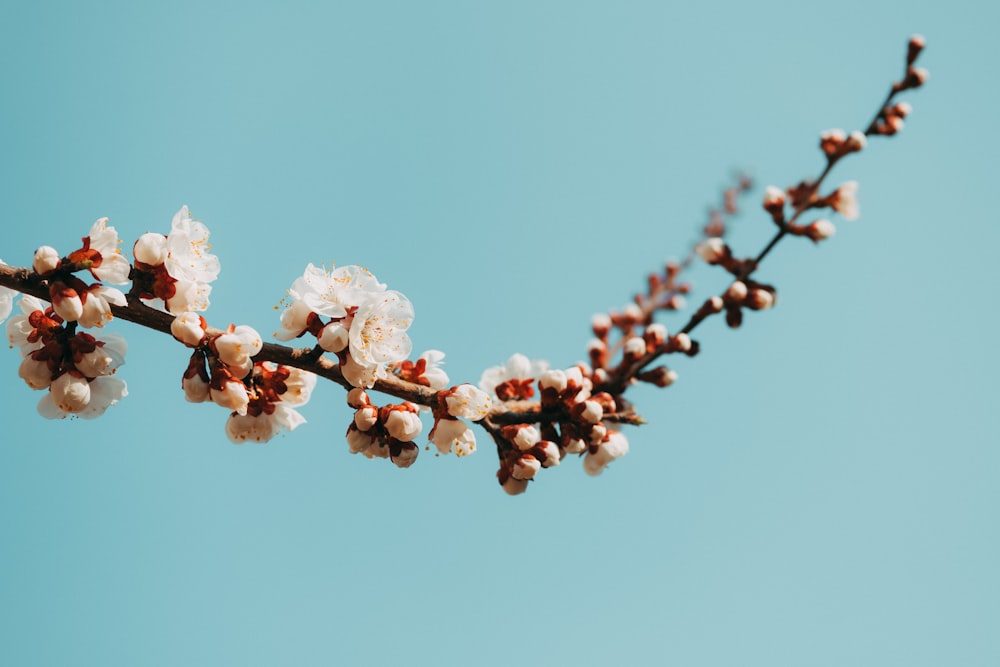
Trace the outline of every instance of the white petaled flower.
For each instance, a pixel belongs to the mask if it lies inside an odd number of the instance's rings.
[[[419,453],[418,447],[412,443],[404,443],[400,448],[399,454],[395,454],[391,455],[391,460],[398,468],[408,468],[415,462]]]
[[[421,377],[428,382],[427,386],[433,389],[437,390],[445,388],[450,382],[448,375],[441,367],[444,363],[445,353],[439,350],[432,350],[424,351],[418,358],[418,360],[424,360],[426,365]]]
[[[412,304],[404,295],[395,291],[387,291],[372,298],[358,309],[350,326],[349,337],[350,355],[358,364],[367,368],[381,368],[390,363],[402,361],[408,357],[412,349],[412,344],[406,332],[413,320],[414,314]]]
[[[111,311],[111,305],[122,307],[127,305],[126,297],[119,289],[97,284],[89,287],[82,301],[82,312],[78,320],[79,325],[86,328],[97,327],[103,327],[105,323],[113,319],[113,315]]]
[[[320,347],[327,352],[339,353],[349,346],[349,329],[344,326],[342,322],[332,322],[324,326],[317,338],[317,342]]]
[[[541,467],[541,463],[531,454],[523,454],[514,464],[511,472],[511,476],[516,479],[523,480],[528,480],[533,479],[535,475]]]
[[[297,279],[288,291],[294,302],[301,301],[310,311],[322,316],[336,319],[346,317],[348,308],[360,306],[369,300],[371,296],[384,292],[387,286],[379,282],[370,271],[355,265],[346,266],[327,271],[310,263],[306,268],[302,277]]]
[[[289,376],[285,381],[286,391],[280,395],[281,400],[286,403],[296,406],[303,405],[308,402],[311,397],[311,393],[317,384],[317,376],[313,373],[292,367],[286,367],[289,372]],[[271,365],[271,362],[266,362],[267,365]]]
[[[468,455],[476,451],[476,441],[475,434],[469,426],[460,420],[442,418],[437,421],[430,435],[430,440],[437,448],[440,453],[445,454],[453,451],[459,457]]]
[[[197,347],[203,343],[207,327],[207,323],[203,317],[195,312],[191,311],[186,311],[174,318],[171,324],[171,333],[175,339],[190,347]]]
[[[61,258],[59,252],[54,248],[50,246],[42,246],[35,250],[33,261],[33,270],[40,275],[44,275],[57,269],[61,263]]]
[[[487,416],[492,407],[492,400],[488,394],[470,384],[463,384],[451,389],[445,400],[448,412],[451,416],[464,418],[474,421],[479,421]]]
[[[856,220],[859,216],[859,207],[857,199],[858,182],[854,181],[847,181],[836,190],[832,199],[831,206],[847,220]]]
[[[226,425],[226,432],[231,441],[238,444],[251,440],[258,443],[264,443],[276,436],[283,428],[291,432],[300,425],[305,423],[305,419],[294,409],[279,402],[273,404],[273,410],[270,414],[264,413],[256,416],[235,413],[230,415]]]
[[[49,393],[54,404],[58,409],[66,413],[73,413],[80,412],[89,404],[91,396],[90,385],[87,379],[78,373],[70,371],[64,373],[52,381],[49,387]]]
[[[513,443],[522,451],[530,449],[539,442],[541,438],[540,433],[536,427],[529,425],[527,426],[522,426],[517,432],[513,439]]]
[[[186,400],[193,403],[206,402],[211,400],[210,386],[209,381],[203,378],[200,374],[196,373],[190,376],[185,374],[182,379],[182,389],[184,392]]]
[[[78,320],[83,313],[83,302],[77,290],[67,285],[61,281],[55,281],[50,285],[49,290],[53,309],[57,315],[67,322],[74,322]]]
[[[164,264],[167,256],[167,237],[162,234],[150,232],[142,235],[135,243],[133,249],[133,256],[136,261],[152,266],[158,266]]]
[[[770,185],[766,187],[763,200],[763,205],[765,209],[784,207],[786,199],[786,194],[782,189],[775,186]]]
[[[545,459],[542,462],[542,466],[546,468],[553,467],[559,465],[561,458],[558,446],[553,441],[542,441],[539,445],[542,449],[545,455]]]
[[[27,339],[34,329],[29,320],[29,316],[36,311],[45,311],[47,303],[29,295],[23,295],[19,303],[22,314],[12,317],[7,323],[6,327],[8,340],[11,345],[20,348],[22,357],[41,346],[41,341],[31,342]]]
[[[262,350],[263,343],[259,333],[251,327],[246,325],[231,326],[227,332],[220,335],[214,340],[213,344],[218,355],[219,360],[228,365],[240,368],[245,368],[251,357],[257,354]]]
[[[86,419],[91,419],[100,416],[111,406],[127,395],[127,387],[124,381],[116,377],[102,376],[89,381],[89,401],[80,409],[75,411],[63,409],[58,404],[51,390],[38,402],[37,411],[46,419],[61,419],[71,415]],[[62,398],[66,399],[65,394],[61,394]]]
[[[209,297],[212,288],[210,284],[203,282],[182,279],[173,284],[175,291],[174,295],[167,299],[164,305],[169,312],[203,311],[208,309],[210,304]]]
[[[78,359],[74,359],[74,367],[87,378],[95,378],[114,374],[125,362],[128,346],[124,337],[115,333],[109,333],[101,340],[97,341],[92,351],[81,354]]]
[[[220,263],[216,256],[208,252],[211,246],[208,240],[210,234],[207,228],[202,222],[193,220],[185,204],[175,215],[172,221],[171,231],[167,238],[166,255],[163,262],[170,276],[180,280],[187,280],[202,283],[208,283],[216,279],[220,271]]]
[[[231,378],[222,380],[220,388],[216,388],[214,381],[210,389],[210,398],[218,405],[242,415],[246,415],[249,403],[249,397],[246,386],[241,381]]]
[[[357,388],[369,388],[373,387],[378,377],[382,376],[384,370],[384,366],[378,366],[368,367],[358,364],[348,352],[340,365],[341,371],[344,377],[353,386]]]
[[[41,390],[48,388],[52,381],[52,372],[46,360],[36,360],[34,354],[27,354],[23,358],[18,370],[18,374],[32,389]]]
[[[606,438],[597,448],[596,452],[589,452],[584,459],[584,470],[588,475],[599,475],[609,463],[627,454],[629,450],[628,440],[620,433],[615,431],[610,431]]]
[[[490,367],[483,371],[478,386],[492,396],[497,397],[496,390],[498,385],[511,380],[527,380],[537,378],[548,370],[549,366],[548,361],[531,359],[521,353],[514,353],[503,366]]]
[[[127,259],[121,254],[118,234],[115,228],[107,225],[108,218],[100,218],[92,225],[89,235],[89,249],[99,252],[101,256],[100,266],[93,268],[92,272],[99,280],[114,284],[124,284],[128,282],[131,266]]]
[[[702,260],[709,264],[714,264],[720,261],[725,255],[725,243],[720,237],[711,237],[700,243],[695,247],[695,251]]]
[[[273,334],[277,340],[286,341],[291,340],[303,334],[307,330],[309,316],[312,312],[308,305],[300,300],[293,300],[282,312],[280,318],[281,324],[281,328]]]
[[[385,421],[385,427],[390,436],[398,440],[405,442],[411,441],[420,435],[422,428],[422,423],[414,407],[412,412],[405,410],[392,410],[387,417]]]
[[[376,443],[376,438],[368,433],[360,431],[355,427],[347,429],[346,437],[351,454],[364,453]]]

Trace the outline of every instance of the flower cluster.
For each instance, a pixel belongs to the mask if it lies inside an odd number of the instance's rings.
[[[337,355],[343,375],[354,387],[371,388],[378,378],[385,376],[389,366],[406,360],[413,346],[406,332],[413,320],[413,306],[403,294],[388,289],[369,270],[353,265],[336,268],[330,271],[309,264],[302,277],[296,280],[288,291],[291,301],[281,315],[281,329],[275,332],[275,339],[287,341],[309,333],[316,337],[318,346],[323,350]]]
[[[218,276],[221,267],[218,258],[208,252],[212,246],[208,243],[209,231],[202,222],[192,219],[187,206],[183,206],[173,217],[170,234],[146,233],[136,241],[133,250],[135,260],[133,281],[139,298],[150,300],[170,313],[207,310],[212,283]]]
[[[618,431],[610,430],[604,420],[616,417],[617,403],[608,392],[594,392],[595,371],[583,363],[567,369],[549,369],[546,362],[530,362],[523,355],[515,354],[505,365],[486,369],[480,381],[480,387],[494,390],[500,401],[503,394],[509,396],[509,400],[519,400],[538,389],[540,410],[553,418],[535,424],[537,413],[525,414],[525,421],[500,426],[492,431],[500,452],[500,466],[496,475],[503,489],[512,495],[522,493],[540,469],[557,466],[567,454],[585,455],[584,468],[588,474],[597,475],[613,460],[628,452],[627,440]],[[506,387],[516,387],[517,391],[504,389],[512,379]],[[602,321],[597,325],[605,330]],[[662,339],[654,344],[663,344]]]
[[[377,458],[388,458],[398,467],[407,468],[415,462],[420,449],[413,441],[423,430],[417,406],[408,402],[396,405],[387,405],[380,408],[371,402],[366,391],[360,388],[355,388],[348,393],[348,405],[355,409],[354,418],[348,429],[346,436],[351,453],[360,453],[370,459]]]
[[[7,335],[11,345],[18,348],[22,357],[19,375],[30,388],[48,391],[38,404],[38,411],[42,416],[52,419],[73,415],[85,418],[96,418],[128,393],[125,382],[112,376],[123,363],[127,348],[124,338],[116,334],[109,334],[100,339],[84,332],[77,332],[75,323],[67,321],[55,311],[54,307],[32,296],[24,295],[20,302],[22,314],[12,317],[7,323]]]
[[[462,419],[477,422],[484,420],[490,413],[493,403],[489,395],[469,384],[462,384],[437,393],[437,405],[433,411],[435,422],[430,434],[430,440],[442,454],[453,452],[460,457],[472,454],[476,449],[476,440],[474,432]]]
[[[250,440],[260,443],[267,442],[283,429],[291,431],[306,421],[295,408],[308,402],[317,379],[313,373],[267,361],[254,361],[253,357],[261,351],[263,343],[258,331],[246,325],[231,325],[223,332],[210,334],[205,319],[196,312],[186,312],[176,316],[171,325],[171,333],[177,340],[194,349],[182,378],[182,387],[189,402],[212,402],[231,411],[225,433],[237,445]]]

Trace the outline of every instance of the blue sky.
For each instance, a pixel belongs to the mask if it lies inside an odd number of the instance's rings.
[[[207,316],[212,324],[246,323],[268,333],[278,327],[275,306],[308,262],[364,265],[415,303],[414,347],[444,349],[453,381],[471,381],[516,351],[566,366],[584,357],[591,314],[623,306],[660,262],[681,255],[734,168],[748,169],[763,184],[790,185],[822,168],[817,134],[828,127],[862,128],[901,68],[907,37],[925,33],[930,82],[908,98],[915,110],[902,134],[838,165],[831,181],[859,180],[862,215],[823,245],[783,242],[759,275],[779,288],[779,307],[753,316],[735,333],[714,320],[697,331],[703,354],[676,366],[681,380],[668,390],[634,392],[649,425],[628,431],[632,452],[594,480],[569,460],[513,499],[500,492],[489,447],[461,460],[423,455],[409,471],[350,455],[343,437],[351,416],[338,386],[320,386],[303,413],[310,423],[263,446],[231,446],[220,408],[185,403],[179,386],[187,355],[178,343],[120,321],[110,325],[129,339],[128,397],[99,420],[47,422],[33,413],[39,396],[17,379],[17,352],[0,355],[7,384],[0,412],[0,663],[13,665],[534,664],[725,665],[995,665],[1000,659],[1000,554],[994,289],[989,279],[999,235],[990,193],[996,186],[994,5],[968,2],[920,8],[901,2],[679,4],[655,2],[96,3],[5,6],[0,15],[0,171],[8,220],[0,258],[24,266],[39,244],[70,251],[96,218],[108,215],[128,244],[146,231],[164,231],[183,203],[209,226],[222,269]],[[771,232],[756,191],[733,232],[740,253],[757,251]],[[700,266],[691,276],[699,296],[718,291],[724,278]]]

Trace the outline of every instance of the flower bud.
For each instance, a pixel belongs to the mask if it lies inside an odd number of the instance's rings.
[[[807,236],[812,240],[817,243],[821,240],[828,238],[834,234],[836,230],[835,226],[830,221],[823,219],[819,219],[807,226],[806,231]]]
[[[332,322],[324,326],[317,339],[319,346],[324,350],[328,352],[337,353],[343,351],[349,345],[349,331],[340,322]]]
[[[761,310],[769,308],[774,304],[774,296],[770,291],[763,289],[751,289],[748,293],[747,298],[745,301],[746,306],[753,310]]]
[[[52,399],[57,407],[65,412],[74,413],[82,411],[89,404],[91,397],[91,391],[89,381],[73,371],[64,373],[51,382],[49,389]]]
[[[540,441],[541,437],[537,428],[530,425],[520,426],[513,439],[513,444],[519,449],[523,451],[530,449]]]
[[[722,260],[727,254],[727,249],[726,245],[722,239],[717,237],[712,237],[698,244],[695,248],[695,252],[708,264],[715,264]]]
[[[414,408],[414,412],[403,410],[391,410],[385,420],[385,426],[390,436],[400,441],[407,442],[411,441],[419,435],[422,429],[422,423],[419,417],[416,413]]]
[[[734,281],[729,287],[724,296],[729,300],[736,303],[741,303],[746,297],[748,289],[745,283],[741,281]]]
[[[535,475],[541,467],[541,463],[531,454],[525,453],[516,461],[512,469],[511,474],[512,478],[520,480],[528,480],[533,479]]]
[[[858,152],[866,148],[867,140],[865,133],[857,130],[850,133],[844,145],[845,152]]]
[[[419,449],[413,442],[406,442],[401,445],[398,454],[391,454],[391,460],[398,468],[408,468],[415,462],[419,453]]]
[[[368,405],[357,409],[354,415],[354,423],[359,431],[368,432],[378,421],[378,408],[372,405]]]
[[[175,318],[171,324],[171,333],[177,340],[190,347],[197,347],[203,343],[207,326],[206,320],[198,314],[191,311],[182,313]]]
[[[133,255],[136,261],[155,267],[161,265],[165,262],[167,255],[167,239],[165,235],[154,233],[146,233],[139,237],[133,248]]]
[[[31,353],[24,357],[18,369],[18,374],[32,389],[39,390],[48,388],[52,382],[52,373],[46,361],[37,361]]]
[[[61,264],[61,259],[57,250],[50,246],[43,246],[34,251],[33,268],[36,273],[43,276],[59,268]]]

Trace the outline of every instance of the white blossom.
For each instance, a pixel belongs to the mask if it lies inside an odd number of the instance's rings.
[[[548,370],[550,364],[546,361],[530,359],[521,353],[514,353],[504,365],[491,367],[483,371],[478,386],[492,396],[497,397],[496,390],[497,386],[510,380],[527,380],[537,378]]]
[[[101,256],[100,265],[90,270],[100,281],[116,284],[124,284],[128,282],[131,266],[127,259],[121,254],[118,234],[115,228],[107,225],[108,218],[100,218],[92,225],[89,235],[89,243],[90,249],[99,252]]]
[[[346,266],[327,271],[310,263],[307,267],[302,277],[297,279],[288,291],[293,300],[303,302],[312,313],[331,318],[342,318],[346,316],[348,308],[361,306],[373,296],[386,290],[386,285],[379,282],[370,271],[355,265]]]
[[[422,423],[418,415],[414,412],[403,410],[391,410],[386,418],[385,423],[386,430],[390,436],[398,440],[405,442],[411,441],[420,435],[422,428]]]
[[[623,456],[629,452],[628,440],[620,433],[615,431],[609,431],[607,439],[598,446],[596,452],[589,452],[584,458],[584,469],[587,474],[595,476],[601,473],[610,462]]]
[[[354,360],[361,365],[370,368],[404,360],[408,357],[412,349],[412,344],[406,332],[412,322],[414,314],[412,305],[404,295],[395,291],[387,291],[368,301],[357,310],[350,328],[350,353]]]
[[[36,360],[33,354],[29,354],[24,356],[18,370],[18,374],[32,389],[41,390],[48,388],[52,381],[52,372],[48,364],[45,360]]]
[[[296,410],[282,402],[273,404],[274,410],[270,414],[264,413],[256,416],[235,413],[230,415],[226,425],[226,432],[231,441],[238,444],[251,440],[258,443],[264,443],[276,436],[283,428],[291,432],[300,425],[305,423],[305,419]]]
[[[511,472],[511,476],[516,479],[523,480],[528,480],[533,479],[535,475],[541,467],[541,463],[531,454],[523,454],[514,464]]]
[[[171,333],[175,339],[190,347],[197,347],[203,343],[207,326],[205,319],[197,313],[192,311],[186,311],[175,317],[171,324]]]
[[[79,325],[86,328],[95,327],[103,327],[105,323],[113,319],[111,305],[123,307],[127,305],[126,296],[118,289],[97,284],[88,288],[82,303],[82,312],[78,319]]]
[[[227,332],[220,335],[214,340],[214,346],[220,361],[230,366],[241,368],[245,368],[252,357],[261,351],[263,344],[260,334],[250,326],[241,325],[239,326],[231,326]]]
[[[81,355],[79,359],[74,361],[74,365],[78,371],[88,378],[93,378],[114,374],[120,366],[124,364],[128,346],[124,337],[116,333],[109,333],[100,340],[93,351]]]
[[[169,274],[176,279],[206,284],[216,279],[220,271],[220,264],[218,258],[208,252],[211,247],[208,241],[210,234],[207,228],[202,222],[192,219],[186,204],[175,215],[172,221],[171,231],[167,238],[166,256],[163,262]]]
[[[453,451],[459,457],[473,453],[476,449],[476,440],[474,431],[462,420],[441,418],[437,421],[430,435],[430,440],[437,448],[440,453],[445,454]]]
[[[54,248],[50,246],[42,246],[35,250],[33,258],[33,270],[40,275],[44,275],[57,269],[61,263],[61,257],[58,251]]]
[[[486,417],[492,407],[492,399],[484,392],[469,384],[462,384],[452,389],[445,399],[448,412],[451,416],[464,418],[474,421],[478,421]]]
[[[127,387],[124,381],[116,377],[102,376],[89,381],[89,398],[86,404],[80,409],[76,411],[66,410],[59,406],[51,391],[45,394],[38,404],[37,409],[42,416],[49,419],[60,419],[72,415],[87,419],[95,418],[101,415],[111,406],[127,395]],[[65,400],[65,394],[61,395]]]
[[[857,197],[857,193],[858,185],[857,181],[847,181],[836,190],[831,204],[833,208],[847,220],[856,220],[859,216],[859,207]]]

